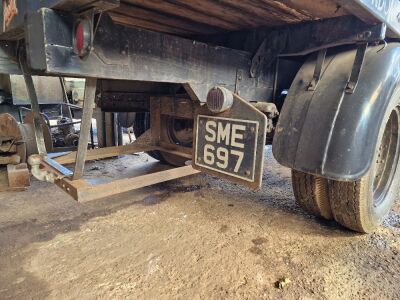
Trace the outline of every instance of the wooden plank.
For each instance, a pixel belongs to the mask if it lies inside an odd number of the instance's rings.
[[[186,148],[176,145],[176,147],[174,147],[168,148],[170,147],[159,146],[155,147],[155,149],[160,151],[172,154],[186,158],[189,160],[193,159],[192,158],[192,149],[188,148]],[[171,146],[171,144],[168,144],[168,146]],[[166,144],[164,143],[159,143],[162,144]]]
[[[134,144],[130,144],[130,145],[102,148],[87,150],[86,161],[109,158],[121,155],[143,152],[149,151],[156,150],[156,147],[151,146]],[[61,164],[70,164],[75,162],[76,152],[72,152],[64,156],[58,157],[53,160]]]
[[[173,18],[173,16],[179,17],[187,22],[193,21],[199,24],[206,24],[224,30],[234,31],[249,28],[256,28],[262,26],[268,27],[313,20],[325,18],[330,18],[344,15],[349,13],[345,9],[333,1],[329,0],[303,0],[299,1],[291,0],[284,0],[280,1],[270,0],[193,0],[189,1],[185,0],[167,0],[169,1],[155,0],[151,1],[145,0],[123,0],[120,6],[125,8],[134,5],[135,9],[130,12],[126,9],[116,9],[115,11],[119,13],[124,12],[125,18],[116,20],[125,24],[133,23],[130,26],[137,26],[152,30],[180,34],[177,30],[183,30],[191,32],[196,32],[195,28],[186,26],[188,23],[183,23]],[[138,24],[138,19],[145,19],[147,23]],[[200,33],[208,34],[207,30],[199,29]],[[173,26],[169,31],[165,26]],[[136,9],[138,13],[134,13]]]
[[[348,11],[341,6],[336,3],[336,1],[328,0],[303,0],[299,1],[293,0],[281,0],[280,3],[285,6],[307,15],[311,16],[314,19],[319,19],[330,18],[339,16],[348,15]],[[267,0],[263,0],[263,1],[276,3],[279,1]]]
[[[200,172],[194,169],[190,166],[185,166],[167,170],[130,178],[122,179],[103,184],[93,185],[88,184],[80,180],[76,182],[74,181],[70,181],[66,179],[59,182],[58,184],[61,188],[64,183],[64,189],[77,200],[80,201],[88,201],[102,198],[115,195],[155,184],[172,180],[183,177],[200,173]],[[67,191],[68,187],[70,191]]]
[[[159,0],[154,0],[150,1],[146,0],[123,0],[122,3],[133,4],[144,8],[149,9],[156,11],[160,13],[167,12],[167,13],[198,22],[199,23],[206,24],[220,28],[228,30],[237,30],[241,27],[230,21],[220,19],[213,16],[208,13],[201,12],[169,1]]]
[[[89,7],[94,6],[94,2],[96,2],[97,1],[89,0],[48,0],[36,1],[41,3],[37,5],[41,5],[41,7],[46,6],[50,6],[59,9],[71,11],[69,10],[75,10],[84,7]],[[99,0],[97,5],[99,6],[103,6],[105,8],[111,8],[119,5],[120,0]],[[31,2],[37,2],[35,1],[28,1]]]
[[[299,22],[307,20],[311,20],[314,18],[308,13],[303,11],[299,11],[288,6],[279,1],[247,0],[220,0],[220,2],[226,5],[234,7],[250,14],[258,17],[264,19],[268,19],[272,23],[276,25],[281,25],[286,23],[290,23]]]
[[[226,3],[221,3],[220,1],[206,0],[193,0],[189,1],[183,0],[173,0],[173,2],[177,4],[181,7],[185,7],[195,12],[195,11],[203,13],[218,19],[231,22],[237,25],[242,29],[247,28],[254,28],[259,26],[268,25],[274,25],[273,18],[259,17],[256,15],[243,10],[243,9],[230,5],[226,5]]]
[[[133,16],[129,16],[121,14],[113,11],[110,15],[113,21],[119,24],[132,27],[142,28],[148,30],[157,31],[157,32],[173,34],[183,36],[188,36],[192,34],[192,33],[186,30],[165,25],[155,22],[141,19]]]
[[[111,16],[119,22],[129,26],[135,26],[142,27],[147,29],[165,32],[174,32],[180,34],[214,34],[222,32],[219,28],[196,22],[177,16],[165,13],[166,12],[161,13],[151,10],[123,3],[120,7],[112,11]]]

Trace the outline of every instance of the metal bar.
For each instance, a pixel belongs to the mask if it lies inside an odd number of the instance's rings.
[[[322,71],[326,56],[327,51],[326,47],[325,49],[321,49],[318,53],[318,55],[314,71],[313,78],[308,87],[308,91],[315,91],[318,85],[322,75]]]
[[[21,110],[20,106],[19,108],[18,106],[18,111],[19,119],[20,123],[23,123],[23,116]]]
[[[367,42],[362,44],[359,44],[358,47],[355,58],[352,70],[349,81],[347,84],[346,89],[346,93],[350,94],[354,93],[355,90],[358,84],[360,74],[362,69],[366,51],[368,46]]]
[[[91,145],[91,149],[94,149],[95,148],[94,141],[94,137],[93,126],[91,123],[90,132],[90,137]]]
[[[118,113],[114,113],[112,114],[113,124],[113,129],[114,145],[117,146],[119,145],[119,134],[118,117]]]
[[[63,105],[68,106],[75,109],[80,110],[82,110],[82,106],[81,108],[80,106],[69,103],[60,103],[60,105]]]
[[[55,158],[67,155],[71,153],[71,151],[66,151],[68,152],[56,152],[48,153],[47,157],[51,159],[55,159]]]
[[[82,123],[80,122],[82,121],[77,121],[73,122],[70,122],[61,124],[51,125],[48,127],[53,128],[57,128],[67,126],[78,124]]]
[[[76,180],[82,178],[84,169],[85,163],[90,132],[90,128],[92,123],[92,119],[95,97],[96,92],[97,78],[86,78],[85,92],[82,116],[78,149],[76,155],[75,170],[74,168],[73,180]]]
[[[60,164],[58,162],[53,159],[49,157],[44,157],[43,160],[46,163],[57,171],[61,173],[63,175],[67,177],[69,177],[73,175],[73,172],[67,168]]]
[[[277,96],[278,80],[279,80],[278,75],[279,77],[279,67],[280,61],[279,56],[276,60],[274,76],[273,92],[272,97],[273,102],[275,103]]]
[[[66,104],[68,103],[68,98],[66,90],[65,82],[63,77],[59,77],[60,82],[63,94],[63,98]],[[66,105],[67,107],[68,116],[72,121],[73,116],[72,115],[71,106],[67,105]],[[63,109],[63,104],[61,107],[62,111]]]
[[[33,113],[34,121],[34,130],[38,153],[44,156],[47,152],[45,144],[43,132],[40,119],[40,108],[37,97],[33,81],[32,76],[24,72],[24,78],[27,88],[28,93],[31,103],[31,109]]]

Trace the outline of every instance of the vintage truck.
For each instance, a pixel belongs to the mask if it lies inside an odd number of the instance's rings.
[[[400,98],[400,0],[81,0],[2,0],[0,73],[24,75],[35,117],[35,132],[38,154],[29,158],[33,174],[38,178],[54,182],[77,200],[89,200],[196,173],[200,171],[225,178],[252,188],[259,188],[261,184],[266,144],[272,144],[273,155],[279,163],[292,169],[293,188],[296,200],[309,212],[321,218],[333,219],[349,229],[369,233],[381,223],[397,197],[399,188]],[[38,117],[38,101],[32,79],[32,75],[86,78],[84,106],[78,151],[63,155],[47,153]],[[176,167],[156,173],[94,185],[82,179],[85,161],[141,151]],[[120,112],[134,112],[131,122],[138,137],[134,144],[88,150],[89,131],[94,105],[103,111]],[[75,163],[74,171],[64,167],[69,163]]]

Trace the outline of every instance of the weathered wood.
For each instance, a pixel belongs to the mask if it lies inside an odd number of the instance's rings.
[[[313,19],[317,19],[330,18],[350,14],[344,8],[336,3],[336,1],[328,0],[303,0],[299,1],[295,0],[280,0],[279,3],[299,12],[312,16]],[[279,1],[268,0],[271,4],[272,2],[276,3]]]
[[[178,16],[201,23],[206,24],[228,30],[236,30],[240,29],[240,26],[236,25],[230,21],[222,20],[209,15],[210,14],[192,10],[193,9],[174,3],[168,1],[160,0],[154,0],[150,1],[146,0],[126,0],[122,3],[133,4],[141,7],[159,12],[167,12],[172,14]]]
[[[179,145],[171,144],[170,142],[160,141],[158,149],[161,151],[170,153],[178,155],[189,158],[191,159],[192,155],[192,148],[184,147]]]
[[[200,23],[165,12],[161,13],[156,11],[146,9],[132,5],[122,3],[118,9],[114,9],[111,13],[112,18],[117,22],[130,26],[135,26],[158,31],[165,32],[189,34],[214,34],[222,31],[218,27],[210,26],[207,24]]]
[[[119,12],[111,12],[110,15],[113,21],[119,24],[132,27],[137,27],[155,31],[172,34],[184,36],[188,36],[193,33],[189,31],[181,28],[178,28],[148,20],[144,20],[136,16],[129,16],[122,14]]]
[[[392,0],[290,0],[200,0],[121,0],[121,5],[119,0],[44,0],[40,1],[18,1],[18,13],[11,16],[7,23],[2,16],[3,28],[0,32],[2,40],[9,39],[15,40],[24,38],[24,18],[27,13],[31,13],[43,7],[61,10],[78,12],[96,5],[99,10],[109,11],[116,23],[184,36],[188,35],[209,34],[253,28],[264,26],[275,26],[353,14],[369,23],[375,23],[379,21],[387,23],[390,33],[398,37],[400,33],[400,26],[397,18],[400,8],[399,2]]]
[[[62,188],[73,197],[76,201],[88,201],[102,198],[115,195],[155,184],[172,180],[179,178],[200,173],[200,172],[194,169],[190,166],[183,166],[185,167],[180,167],[148,174],[135,177],[117,180],[108,183],[96,185],[92,185],[83,180],[73,181],[66,179],[57,180],[56,184]]]
[[[211,25],[222,30],[236,30],[248,28],[254,28],[262,26],[277,26],[291,23],[295,23],[323,18],[330,18],[343,15],[349,13],[334,1],[328,0],[304,0],[300,1],[286,0],[281,1],[269,0],[193,0],[189,1],[183,0],[172,0],[168,1],[156,0],[123,0],[122,3],[126,8],[133,5],[137,8],[147,11],[144,15],[158,14],[163,17],[155,19],[146,19],[151,23],[147,27],[144,23],[137,25],[138,14],[125,13],[126,17],[123,19],[115,17],[115,21],[125,24],[131,23],[133,26],[137,26],[153,30],[157,30],[154,26],[167,25],[172,25],[171,22],[174,22],[175,26],[169,33],[176,33],[177,28],[187,31],[193,31],[184,23],[179,24],[174,20],[174,16],[184,19],[194,21],[198,23]],[[201,29],[201,33],[207,34],[207,30]],[[161,32],[167,32],[164,27]],[[121,9],[115,9],[116,13]]]
[[[143,145],[134,144],[130,144],[130,145],[101,148],[89,150],[87,152],[86,161],[109,158],[114,157],[121,155],[129,154],[148,151],[156,150],[156,147]],[[76,156],[76,152],[71,152],[69,154],[55,158],[54,160],[61,164],[70,164],[75,162]]]
[[[259,18],[256,14],[251,14],[239,8],[232,5],[225,5],[219,1],[207,0],[193,0],[189,1],[183,0],[174,0],[173,2],[177,4],[181,7],[186,7],[192,11],[192,14],[199,12],[219,19],[228,21],[236,25],[241,28],[253,28],[259,26],[271,24],[270,23],[271,18]]]
[[[314,19],[309,14],[292,9],[282,4],[281,2],[273,1],[267,4],[259,0],[221,0],[220,2],[226,5],[228,5],[259,18],[265,20],[261,23],[267,24],[266,23],[276,26],[280,25],[284,23],[291,23]]]
[[[167,145],[164,143],[160,146],[142,145],[135,143],[129,145],[100,148],[96,149],[88,150],[86,158],[86,161],[98,160],[103,159],[115,157],[120,155],[124,155],[142,152],[147,152],[157,150],[169,153],[191,159],[191,155],[188,148],[180,147],[174,147],[174,145]],[[53,159],[63,165],[75,163],[76,156],[76,152],[71,152],[67,154]]]

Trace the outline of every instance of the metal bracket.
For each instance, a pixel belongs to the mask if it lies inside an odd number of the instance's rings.
[[[76,159],[74,172],[73,176],[73,180],[81,179],[83,175],[84,168],[86,157],[92,121],[93,111],[95,101],[95,97],[97,82],[97,78],[87,78],[86,80],[84,101],[83,106],[82,118],[80,131],[79,140],[78,150],[76,154]]]
[[[322,71],[326,56],[327,50],[326,48],[319,51],[314,71],[313,78],[309,84],[307,90],[310,91],[315,91],[318,85],[322,75]]]
[[[257,50],[251,62],[250,74],[253,78],[257,76],[261,67],[267,68],[276,61],[277,57],[284,57],[306,55],[320,50],[338,46],[359,43],[375,43],[385,39],[386,29],[386,24],[369,24],[365,23],[353,16],[343,16],[334,18],[300,24],[291,25],[281,29],[272,30],[263,35],[264,38],[260,46]],[[263,34],[262,30],[255,33]],[[327,34],[327,32],[334,32],[334,34]]]
[[[250,75],[253,79],[258,75],[259,71],[262,66],[268,67],[275,61],[279,54],[283,52],[286,46],[287,31],[282,31],[280,35],[280,38],[276,38],[277,35],[276,32],[273,32],[266,37],[261,44],[257,50],[251,61]]]
[[[365,57],[365,55],[368,45],[368,43],[361,43],[363,44],[359,44],[357,50],[350,78],[346,86],[345,91],[348,94],[353,94],[358,84],[359,78],[363,65]]]
[[[31,103],[31,107],[33,115],[33,121],[35,137],[38,151],[39,155],[44,155],[47,153],[42,126],[41,121],[40,112],[40,108],[32,77],[32,76],[24,72],[24,78]]]

